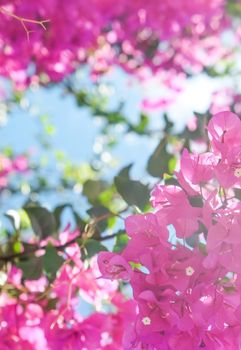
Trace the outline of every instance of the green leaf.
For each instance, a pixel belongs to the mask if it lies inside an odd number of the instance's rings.
[[[25,212],[26,212],[30,219],[33,230],[37,236],[38,236],[42,239],[46,238],[51,235],[55,234],[57,228],[56,221],[53,214],[43,207],[24,207]]]
[[[239,17],[240,19],[241,15],[241,4],[237,1],[233,0],[229,0],[227,3],[227,10],[230,15],[235,17]]]
[[[55,126],[50,124],[46,124],[44,128],[46,133],[50,136],[53,136],[55,134],[56,130]]]
[[[136,262],[131,261],[129,262],[133,270],[134,269],[140,269],[142,265],[140,264],[142,263],[138,263]]]
[[[133,165],[133,163],[130,164],[122,169],[121,170],[118,175],[118,176],[123,177],[127,177],[128,179],[130,175],[130,171]]]
[[[60,256],[59,255],[56,248],[50,244],[46,247],[45,254],[43,257],[43,266],[44,270],[49,278],[52,279],[54,279],[56,275],[57,272],[62,265],[64,261],[64,259]]]
[[[56,206],[53,213],[56,223],[56,227],[59,228],[60,228],[61,224],[61,217],[64,210],[69,207],[72,208],[71,204],[61,204],[63,205]]]
[[[196,115],[197,121],[197,127],[194,131],[188,129],[190,128],[187,127],[180,133],[178,135],[179,138],[183,138],[185,141],[184,145],[183,146],[188,149],[190,149],[189,144],[190,144],[190,140],[194,140],[202,138],[206,139],[206,126],[211,117],[211,114],[208,112],[204,114],[198,113],[199,112],[194,112],[195,117]]]
[[[12,147],[8,146],[10,147],[5,147],[2,151],[3,154],[7,157],[12,157],[14,153]]]
[[[203,200],[202,196],[196,195],[198,196],[189,196],[188,198],[189,202],[193,207],[197,207],[202,208],[203,206]]]
[[[74,165],[69,161],[68,163],[67,160],[64,164],[64,168],[63,179],[61,180],[69,181],[73,181],[79,184],[84,184],[87,180],[92,179],[95,177],[95,173],[90,164],[86,163],[84,163],[80,165]]]
[[[149,202],[149,195],[150,195],[148,186],[141,183],[141,182],[134,180],[130,179],[129,174],[132,165],[130,165],[121,170],[121,172],[115,177],[114,181],[116,188],[118,192],[126,202],[130,205],[134,205],[143,210]]]
[[[83,249],[82,250],[82,255],[84,259],[93,257],[95,255],[101,251],[107,251],[107,248],[98,241],[92,239],[88,239],[85,244]]]
[[[89,202],[92,204],[96,204],[98,201],[98,196],[107,188],[107,184],[105,181],[97,180],[89,180],[85,182],[83,188],[83,194],[87,197]]]
[[[31,222],[28,215],[27,214],[23,209],[19,209],[21,210],[18,210],[19,216],[20,214],[21,225],[21,229],[29,229],[31,226]]]
[[[174,156],[169,160],[168,165],[169,173],[172,174],[173,174],[173,173],[176,168],[176,166],[177,160],[175,156]]]
[[[17,241],[13,243],[13,252],[16,253],[20,253],[22,251],[22,247],[23,247],[21,242],[19,241]]]
[[[235,197],[241,201],[241,189],[237,188],[234,188],[234,191]]]
[[[80,231],[84,230],[85,227],[87,223],[85,220],[80,217],[79,213],[78,213],[75,211],[73,211],[73,214],[76,226],[80,229]]]
[[[140,116],[139,123],[135,125],[133,125],[131,124],[129,129],[131,130],[129,131],[133,131],[140,135],[142,135],[146,133],[148,125],[149,125],[149,117],[146,115],[142,113]]]
[[[166,139],[162,139],[161,141],[156,148],[154,152],[151,156],[148,161],[147,168],[148,173],[154,177],[162,178],[164,174],[169,172],[169,162],[173,159],[173,155],[172,155],[166,151],[166,147],[167,143]],[[171,168],[172,164],[170,164]]]
[[[113,199],[116,194],[116,190],[114,186],[110,186],[112,187],[109,187],[100,194],[98,199],[100,202],[100,203],[106,207],[111,207],[111,206],[113,203]]]
[[[35,280],[40,278],[42,274],[43,265],[42,256],[41,257],[37,257],[33,254],[31,255],[29,255],[28,258],[19,260],[16,265],[17,265],[17,267],[21,269],[23,273],[23,278],[26,279],[31,280]]]
[[[165,112],[163,116],[163,117],[165,124],[164,130],[166,133],[170,133],[170,132],[174,125],[175,124],[168,119],[168,116]]]
[[[88,105],[87,98],[87,93],[84,91],[79,91],[79,92],[75,94],[77,104],[78,104],[79,107]]]
[[[117,237],[116,235],[115,244],[113,250],[113,252],[120,252],[125,248],[127,244],[129,239],[128,238],[127,234],[125,233],[124,232],[119,234],[119,231]]]
[[[126,123],[126,119],[123,115],[123,114],[117,111],[115,112],[106,113],[105,116],[109,123],[111,124]]]
[[[109,214],[110,214],[110,211],[105,207],[101,205],[98,206],[97,206],[90,208],[87,212],[91,217],[91,218],[95,219],[95,218],[97,219]],[[96,225],[97,230],[101,233],[102,232],[108,227],[108,217],[105,218],[107,219],[104,219],[98,222]]]
[[[52,299],[47,299],[47,303],[46,308],[47,311],[54,310],[58,309],[57,308],[58,302],[58,298],[50,298]]]

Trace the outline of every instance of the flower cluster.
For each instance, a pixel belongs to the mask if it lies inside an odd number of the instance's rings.
[[[0,74],[9,77],[21,87],[27,86],[30,82],[59,81],[76,69],[78,63],[88,63],[94,74],[100,74],[107,71],[112,66],[117,64],[122,67],[128,72],[143,74],[143,68],[149,68],[154,71],[169,71],[172,76],[179,72],[186,72],[190,73],[200,71],[207,62],[211,65],[227,53],[218,37],[229,24],[229,20],[226,11],[226,0],[213,0],[151,1],[147,2],[143,0],[134,1],[122,0],[115,4],[110,0],[91,0],[87,2],[81,0],[61,1],[50,0],[14,1],[4,0],[1,5],[0,12],[1,19],[0,24]],[[39,23],[32,23],[40,19],[47,20],[45,31]],[[26,29],[30,37],[30,43],[26,38]]]
[[[16,156],[16,157],[12,159],[7,157],[2,154],[0,154],[0,189],[7,187],[8,183],[8,178],[13,174],[25,172],[29,169],[29,165],[27,157],[23,155]]]
[[[50,285],[44,273],[38,280],[25,280],[21,269],[14,266],[8,266],[6,271],[0,271],[0,284],[1,288],[0,303],[0,350],[18,350],[22,349],[33,350],[56,350],[60,349],[67,350],[81,349],[92,350],[120,350],[122,346],[122,335],[127,323],[134,319],[136,310],[134,302],[128,300],[118,290],[117,282],[106,281],[98,278],[99,274],[95,258],[88,263],[80,260],[80,249],[78,243],[71,243],[62,254],[65,260],[56,277]],[[71,240],[78,232],[71,233],[67,230],[60,235],[59,244]]]
[[[197,349],[220,350],[238,350],[241,346],[241,235],[240,227],[241,221],[240,191],[241,187],[241,138],[239,134],[241,122],[238,116],[230,112],[220,112],[212,117],[207,127],[210,144],[209,151],[201,154],[191,154],[185,149],[180,159],[180,170],[176,172],[171,185],[160,184],[155,187],[151,195],[151,204],[155,209],[154,213],[133,215],[127,218],[125,224],[129,239],[128,244],[121,254],[102,252],[97,259],[102,276],[108,279],[122,279],[131,283],[134,298],[138,305],[138,313],[131,327],[124,331],[124,350],[142,349],[159,350],[193,350]]]

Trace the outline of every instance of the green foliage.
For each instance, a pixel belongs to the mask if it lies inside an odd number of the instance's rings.
[[[117,190],[122,197],[126,202],[127,204],[136,206],[142,210],[148,205],[149,201],[149,191],[150,193],[148,186],[138,181],[134,180],[131,179],[129,173],[132,166],[132,164],[121,170],[114,180]]]
[[[99,234],[104,231],[105,231],[108,226],[108,220],[111,213],[110,212],[107,208],[101,205],[97,206],[90,208],[87,212],[93,220],[95,222],[96,219],[98,221],[95,223],[95,227],[98,233]]]
[[[82,254],[84,259],[90,258],[94,256],[99,252],[101,251],[105,251],[108,249],[100,242],[93,239],[88,239],[85,243],[83,248],[82,249]]]
[[[35,253],[27,255],[25,255],[18,260],[16,264],[18,268],[22,270],[24,279],[33,280],[39,279],[44,271],[47,277],[51,280],[56,276],[56,273],[63,264],[64,260],[59,254],[56,247],[49,244],[43,250],[43,255],[39,256],[36,256]]]
[[[59,229],[61,225],[61,217],[63,213],[63,211],[67,208],[71,208],[73,210],[72,206],[70,205],[72,204],[61,204],[63,205],[56,206],[53,212],[53,213],[55,220],[57,228]]]
[[[160,142],[151,156],[148,161],[147,168],[148,173],[154,177],[162,178],[164,174],[165,173],[169,173],[169,170],[173,170],[173,162],[175,162],[175,157],[166,151],[167,142],[166,138],[165,138],[160,141]],[[174,166],[175,168],[175,163]]]
[[[62,265],[64,261],[64,259],[59,255],[57,250],[56,247],[53,246],[49,244],[45,249],[45,253],[43,256],[43,267],[44,271],[49,278],[50,279],[54,279],[54,278],[56,275],[56,273]]]
[[[241,5],[238,1],[234,0],[228,0],[227,3],[227,10],[231,16],[237,17],[241,18]]]
[[[234,191],[235,197],[241,201],[241,189],[239,188],[235,188]]]
[[[189,149],[190,149],[190,141],[200,139],[206,140],[206,131],[205,127],[208,123],[209,119],[210,119],[211,115],[210,113],[205,113],[203,114],[195,112],[194,113],[197,119],[197,126],[195,130],[190,130],[186,125],[183,131],[176,136],[180,139],[184,139],[186,141],[185,142],[184,146]]]
[[[149,119],[149,117],[145,114],[141,113],[139,119],[139,123],[137,124],[129,124],[129,131],[135,132],[136,133],[140,135],[144,135],[148,133]]]
[[[23,273],[23,277],[24,279],[33,280],[39,279],[41,277],[43,270],[43,261],[42,257],[38,257],[34,254],[32,254],[25,257],[25,256],[22,258],[16,263],[17,267],[21,269]]]
[[[129,239],[128,238],[128,237],[125,232],[121,231],[118,231],[117,235],[115,239],[115,244],[113,250],[115,252],[120,252],[124,249],[127,244]]]
[[[98,202],[98,198],[101,193],[106,189],[108,185],[107,184],[105,181],[97,180],[88,180],[84,183],[83,188],[83,193],[88,199],[89,203],[93,204],[97,204],[95,203]]]
[[[41,239],[47,238],[47,237],[56,233],[57,227],[55,218],[53,214],[45,208],[43,207],[26,206],[24,209],[27,214],[28,215],[31,222],[32,228],[36,235]]]
[[[16,255],[17,254],[21,253],[22,249],[22,245],[20,241],[15,241],[13,244],[13,251]]]
[[[73,164],[69,161],[67,161],[64,165],[63,178],[67,181],[72,181],[75,183],[79,184],[83,184],[90,179],[94,179],[95,177],[95,173],[93,169],[90,164],[86,163],[82,163],[81,165],[77,165]]]

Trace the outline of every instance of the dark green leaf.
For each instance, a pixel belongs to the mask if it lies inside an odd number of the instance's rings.
[[[119,176],[129,178],[130,176],[130,171],[133,165],[133,163],[130,164],[122,169],[121,170],[118,175]]]
[[[43,266],[44,270],[49,278],[53,279],[56,275],[56,273],[62,265],[64,261],[64,259],[58,254],[57,250],[54,246],[50,245],[49,244],[46,248],[45,253],[43,257]]]
[[[165,178],[164,177],[165,183],[165,185],[170,185],[179,186],[179,184],[177,180],[178,179],[173,178],[175,177],[169,176]]]
[[[50,298],[52,299],[47,299],[47,303],[46,308],[48,311],[51,310],[56,310],[58,302],[58,298]]]
[[[92,204],[96,204],[98,201],[98,197],[107,187],[107,183],[103,181],[99,180],[89,180],[85,182],[83,188],[83,194],[87,197],[89,202]]]
[[[206,227],[203,223],[199,221],[199,226],[197,231],[193,233],[193,235],[189,237],[185,238],[186,243],[190,246],[193,247],[197,247],[195,246],[199,245],[199,235],[203,233],[205,235],[206,235],[208,231]]]
[[[82,250],[82,255],[84,259],[86,258],[90,258],[92,257],[101,251],[105,251],[108,249],[104,246],[98,241],[92,239],[88,239],[90,240],[86,241],[84,248]]]
[[[181,138],[185,139],[185,142],[184,147],[188,149],[189,149],[189,141],[191,140],[195,140],[201,138],[205,138],[206,136],[206,126],[211,117],[211,114],[209,113],[202,114],[197,112],[194,112],[195,117],[196,115],[197,121],[197,125],[196,129],[192,130],[191,130],[187,127],[180,133],[177,135]]]
[[[193,207],[197,207],[202,208],[203,206],[203,200],[201,196],[189,196],[188,198],[189,202]]]
[[[46,238],[47,237],[56,233],[56,221],[54,215],[45,208],[43,207],[24,207],[24,209],[29,217],[30,219],[33,230],[36,234],[38,236],[42,239]]]
[[[84,221],[76,211],[73,211],[73,215],[75,220],[76,225],[81,231],[84,230],[85,226],[86,226],[87,222]]]
[[[237,188],[234,188],[234,191],[235,197],[241,201],[241,189]]]
[[[148,186],[143,184],[140,182],[135,180],[131,180],[129,176],[129,173],[131,166],[130,164],[129,166],[122,169],[120,173],[115,177],[114,181],[118,192],[126,202],[130,205],[134,205],[143,210],[149,202],[149,195],[150,195]]]
[[[148,116],[142,113],[141,115],[140,113],[140,119],[138,124],[134,125],[130,125],[129,129],[132,131],[136,132],[138,134],[142,135],[146,133],[148,125],[149,125],[149,120]]]
[[[37,257],[33,254],[31,255],[29,255],[28,258],[19,260],[20,261],[16,264],[18,268],[20,268],[23,272],[23,278],[26,279],[31,280],[35,280],[40,278],[42,274],[43,265],[42,256],[41,257]]]
[[[193,248],[197,246],[199,242],[198,239],[198,234],[194,233],[196,234],[193,234],[192,236],[185,238],[185,242],[191,247]]]
[[[108,224],[108,216],[105,220],[104,217],[109,215],[107,214],[110,214],[110,211],[105,207],[101,205],[90,208],[87,212],[91,217],[91,218],[95,219],[102,218],[103,216],[103,220],[100,221],[96,223],[96,227],[97,229],[100,233],[104,231],[107,228]]]
[[[57,228],[60,228],[61,224],[61,217],[64,210],[69,207],[71,208],[73,207],[69,204],[62,204],[64,205],[60,205],[56,207],[55,208],[53,214],[55,218]]]
[[[168,116],[165,112],[164,115],[165,116],[163,116],[165,124],[164,131],[167,133],[169,133],[172,128],[173,128],[174,125],[175,124],[168,119]]]
[[[148,161],[147,168],[148,173],[154,177],[162,178],[164,173],[168,173],[169,171],[169,162],[173,159],[173,155],[172,155],[166,151],[166,147],[167,143],[166,139],[162,139],[152,155],[151,156]]]
[[[119,234],[119,231],[117,237],[116,235],[115,244],[113,250],[115,252],[120,252],[124,249],[128,242],[128,237],[126,233],[123,233],[125,232]]]

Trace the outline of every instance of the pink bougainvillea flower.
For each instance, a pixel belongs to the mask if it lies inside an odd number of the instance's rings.
[[[197,230],[199,226],[198,222],[198,218],[200,214],[200,208],[194,208],[189,202],[188,198],[186,194],[180,187],[174,186],[164,186],[160,185],[155,187],[151,194],[151,202],[154,207],[158,210],[156,215],[161,217],[165,216],[166,223],[174,226],[176,233],[177,237],[182,238],[191,236]]]
[[[157,212],[139,215],[132,215],[126,219],[126,230],[130,238],[118,259],[124,259],[132,265],[130,280],[134,299],[137,304],[137,313],[134,321],[125,331],[123,341],[124,349],[173,350],[179,349],[188,350],[200,349],[225,350],[239,349],[241,345],[241,263],[241,236],[240,232],[241,220],[240,188],[241,142],[238,132],[241,121],[235,114],[225,111],[214,116],[207,127],[211,146],[208,153],[193,154],[184,149],[181,159],[180,170],[175,174],[178,185],[156,185],[151,194],[151,203]],[[175,228],[176,237],[172,241],[173,228]],[[112,278],[111,274],[106,274],[106,278]],[[170,235],[166,234],[169,228]]]
[[[183,176],[190,184],[195,185],[207,182],[212,179],[214,166],[217,164],[217,160],[215,156],[210,152],[199,154],[194,154],[190,155],[188,151],[185,148],[181,157],[181,171]]]
[[[235,146],[240,143],[240,138],[237,132],[240,128],[241,122],[237,115],[229,111],[223,111],[225,112],[220,112],[213,116],[209,123],[207,128],[209,137],[214,151],[225,152],[225,145],[229,144],[231,147]]]
[[[152,213],[149,213],[145,214],[138,214],[130,216],[125,220],[125,226],[128,236],[132,238],[137,238],[141,236],[144,238],[145,235],[147,240],[151,240],[152,237],[157,237],[164,242],[169,239],[168,238],[169,234],[167,229],[161,225],[158,216]]]
[[[123,257],[117,254],[112,253],[108,252],[101,252],[98,257],[98,263],[100,271],[103,277],[109,278],[112,279],[118,279],[129,280],[132,272],[132,270],[130,266]]]

